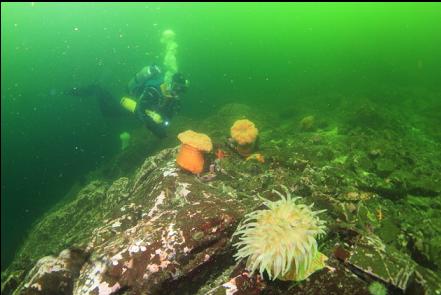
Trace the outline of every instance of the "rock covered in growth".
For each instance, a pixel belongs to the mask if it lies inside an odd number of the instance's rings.
[[[82,251],[78,249],[65,249],[57,257],[53,256],[46,256],[40,259],[32,269],[30,270],[17,290],[19,290],[13,294],[71,294],[73,290],[74,280],[77,278],[81,268],[86,258],[86,254]]]
[[[349,264],[363,272],[379,280],[387,283],[404,292],[410,284],[413,277],[416,265],[412,260],[399,253],[391,247],[386,247],[378,237],[372,235],[370,236],[365,236],[360,239],[352,250],[351,256],[348,261]]]
[[[142,184],[135,183],[131,196],[131,202],[121,207],[119,211],[102,226],[97,228],[88,246],[88,251],[93,252],[92,257],[84,266],[75,287],[74,294],[88,294],[95,291],[105,294],[128,288],[136,293],[153,293],[166,288],[165,284],[195,274],[203,265],[212,263],[213,259],[223,251],[229,242],[229,232],[239,216],[239,211],[233,199],[217,194],[214,190],[202,183],[194,182],[194,177],[181,173],[172,160],[154,170]],[[141,169],[136,179],[144,178],[145,171]]]
[[[72,272],[72,289],[65,288],[65,294],[109,293],[124,294],[208,294],[252,294],[332,294],[367,294],[369,283],[366,279],[380,281],[393,291],[402,290],[407,294],[437,294],[441,292],[439,272],[440,264],[439,222],[441,181],[440,174],[440,145],[416,130],[405,134],[389,127],[394,126],[382,108],[364,111],[365,116],[354,116],[355,122],[337,122],[333,111],[326,119],[333,125],[328,128],[318,125],[316,130],[309,132],[294,132],[292,117],[282,124],[245,106],[231,104],[199,123],[203,131],[213,138],[215,150],[225,152],[226,156],[215,160],[211,153],[206,159],[213,167],[210,175],[194,176],[176,169],[174,163],[175,149],[169,149],[147,159],[135,175],[109,183],[100,180],[91,182],[73,197],[41,219],[32,230],[11,267],[2,276],[2,294],[11,294],[22,283],[21,288],[45,268],[42,264],[30,271],[42,256],[55,255],[72,245],[81,248],[88,256],[79,273]],[[329,232],[321,243],[324,247],[320,251],[330,257],[328,266],[295,285],[290,282],[268,281],[268,274],[252,275],[242,267],[233,273],[232,253],[228,241],[237,220],[242,218],[244,209],[251,212],[260,206],[259,194],[273,201],[279,200],[271,191],[284,185],[308,204],[315,202],[318,209],[328,209],[324,217],[329,225]],[[234,121],[244,117],[250,118],[261,129],[258,152],[265,156],[265,162],[245,161],[227,144],[228,129]],[[147,152],[145,142],[128,147],[119,161],[108,161],[118,176],[136,166],[133,161]],[[376,112],[386,119],[377,126],[369,126],[359,119],[376,117]],[[194,128],[194,119],[180,121],[179,128]],[[51,272],[47,277],[59,284],[65,280]],[[36,293],[54,293],[46,286],[41,292],[34,288],[26,290]],[[298,115],[317,111],[315,102],[313,108],[300,110]],[[50,258],[44,265],[49,267],[55,258]],[[157,147],[157,143],[151,140],[150,145]],[[411,125],[403,125],[407,131]],[[332,258],[332,249],[337,248]]]
[[[75,263],[71,262],[71,252],[63,251],[58,257],[48,256],[40,259],[28,273],[17,290],[18,294],[100,294],[111,294],[118,291],[129,290],[135,294],[181,294],[181,290],[192,287],[192,283],[202,277],[212,265],[222,263],[223,255],[231,256],[229,239],[236,223],[243,214],[244,210],[233,198],[201,181],[197,177],[181,171],[175,164],[176,149],[169,149],[147,159],[132,179],[122,178],[115,181],[102,192],[106,197],[98,207],[103,218],[93,220],[98,221],[88,236],[88,241],[81,253],[82,260],[77,259]],[[65,207],[79,206],[79,199],[75,199]],[[69,228],[69,222],[58,224],[60,228]],[[81,203],[92,201],[83,197]],[[175,286],[180,286],[180,291],[174,290]],[[102,186],[96,186],[101,192]],[[80,197],[85,195],[83,190]]]
[[[55,208],[43,216],[30,231],[23,244],[19,250],[13,262],[5,272],[2,272],[2,294],[11,294],[23,280],[26,275],[41,257],[52,255],[57,256],[63,249],[70,248],[84,249],[84,245],[86,245],[94,228],[99,224],[112,206],[116,206],[107,194],[109,183],[95,179],[80,189],[74,187],[64,201]]]
[[[420,290],[421,294],[439,294],[441,291],[441,284],[437,275],[433,272],[418,265],[408,256],[392,247],[385,245],[379,237],[371,234],[360,237],[353,247],[349,250],[348,255],[345,259],[339,258],[347,263],[352,271],[366,280],[375,280],[386,284],[390,290],[405,293],[412,293],[416,289]]]
[[[328,267],[314,273],[306,280],[299,283],[295,283],[290,282],[275,284],[268,284],[263,277],[258,274],[252,274],[245,269],[245,263],[240,263],[231,274],[230,277],[218,286],[205,293],[208,295],[215,295],[219,294],[232,295],[254,294],[255,295],[265,294],[302,295],[326,295],[330,294],[349,295],[368,295],[370,294],[364,281],[346,270],[344,266],[334,259],[331,258],[328,262]]]

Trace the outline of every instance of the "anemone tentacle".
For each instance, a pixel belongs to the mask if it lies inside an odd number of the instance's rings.
[[[265,271],[270,279],[304,279],[313,271],[311,267],[316,260],[324,263],[325,256],[318,252],[318,247],[316,239],[325,233],[325,222],[317,216],[327,210],[312,211],[314,204],[308,205],[297,203],[300,197],[292,196],[287,187],[283,187],[286,193],[284,194],[276,190],[271,191],[281,198],[277,201],[271,201],[261,198],[268,209],[258,210],[247,214],[233,236],[238,236],[239,241],[233,245],[239,250],[234,256],[237,260],[246,259],[247,268],[253,272],[257,271],[262,275]]]

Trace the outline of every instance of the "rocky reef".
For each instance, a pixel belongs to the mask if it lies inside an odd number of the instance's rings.
[[[441,143],[436,139],[414,129],[380,108],[363,106],[340,119],[314,112],[320,122],[328,122],[304,133],[298,125],[299,119],[311,113],[308,109],[298,111],[298,118],[288,119],[262,114],[246,106],[233,104],[226,106],[217,113],[196,124],[205,128],[201,130],[213,137],[214,151],[206,157],[211,170],[196,176],[182,170],[175,164],[178,140],[169,139],[169,146],[142,160],[133,172],[127,168],[110,173],[116,178],[98,178],[91,181],[40,219],[31,230],[10,267],[2,273],[2,294],[305,294],[370,294],[371,290],[384,288],[390,294],[441,294]],[[326,267],[300,282],[270,280],[264,275],[250,273],[245,266],[245,261],[234,261],[233,233],[247,213],[262,207],[262,198],[275,201],[280,197],[273,191],[283,188],[319,209],[327,209],[323,216],[328,226],[325,234],[319,241],[319,250],[329,258]],[[257,151],[265,156],[265,161],[246,160],[229,147],[227,138],[230,125],[220,128],[228,114],[228,121],[243,118],[244,113],[253,119],[260,131]],[[122,153],[131,159],[139,159],[136,135],[133,144]],[[171,126],[173,135],[193,126],[195,122],[181,118],[179,128]],[[215,157],[218,150],[222,150],[222,157]]]

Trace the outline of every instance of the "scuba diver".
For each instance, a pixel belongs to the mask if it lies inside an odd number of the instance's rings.
[[[129,97],[123,97],[120,102],[123,107],[129,111],[135,114],[137,118],[141,120],[149,130],[159,137],[162,138],[166,136],[166,128],[169,124],[171,118],[179,111],[180,105],[180,96],[186,92],[188,82],[181,73],[175,73],[172,77],[171,83],[168,85],[164,80],[164,76],[157,65],[152,65],[143,68],[129,83],[128,88]]]
[[[165,44],[164,71],[157,65],[146,66],[140,71],[129,81],[127,89],[128,96],[125,96],[119,101],[114,97],[109,92],[98,85],[90,85],[86,87],[74,88],[68,91],[68,94],[75,96],[93,96],[97,97],[101,111],[104,116],[111,116],[111,117],[123,115],[128,111],[132,113],[153,133],[160,138],[166,137],[166,129],[173,115],[176,114],[180,107],[180,96],[185,93],[188,87],[188,81],[178,70],[176,58],[177,44],[174,40],[176,34],[170,30],[165,30],[162,35],[161,43]]]

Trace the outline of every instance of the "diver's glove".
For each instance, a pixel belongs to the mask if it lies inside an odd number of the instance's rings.
[[[157,124],[162,124],[164,121],[162,117],[159,113],[155,112],[156,111],[148,110],[146,108],[145,113],[146,115],[151,118],[153,122],[155,122]]]

